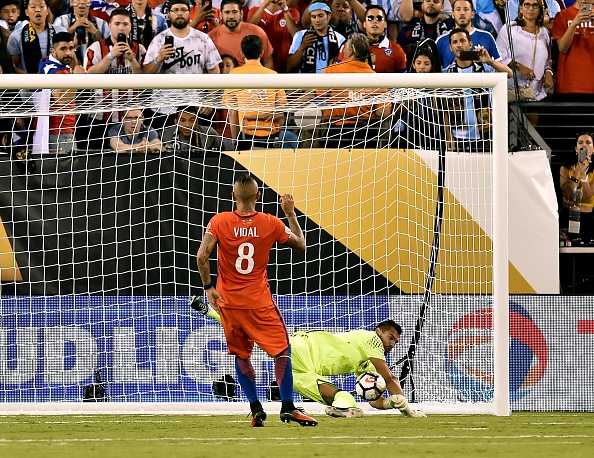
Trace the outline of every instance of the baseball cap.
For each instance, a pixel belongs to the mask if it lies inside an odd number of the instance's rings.
[[[315,11],[321,10],[327,12],[327,13],[331,13],[331,9],[330,8],[326,3],[320,1],[312,3],[308,8],[308,11],[310,14]]]

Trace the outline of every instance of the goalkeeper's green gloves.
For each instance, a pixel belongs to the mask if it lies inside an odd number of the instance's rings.
[[[422,418],[427,416],[419,409],[412,409],[403,395],[392,395],[384,400],[384,409],[399,409],[403,416],[407,417]]]

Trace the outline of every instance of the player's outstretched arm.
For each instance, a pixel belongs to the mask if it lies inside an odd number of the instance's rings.
[[[380,410],[398,409],[405,417],[427,417],[421,410],[416,410],[411,408],[404,394],[398,379],[390,370],[385,360],[375,358],[371,358],[370,361],[375,367],[378,373],[383,377],[386,382],[386,388],[390,396],[386,398],[381,397],[374,401],[368,402],[371,406]]]
[[[304,251],[306,247],[304,235],[296,217],[296,214],[294,210],[294,200],[292,194],[284,194],[280,199],[280,205],[287,218],[292,234],[284,244],[296,250]]]

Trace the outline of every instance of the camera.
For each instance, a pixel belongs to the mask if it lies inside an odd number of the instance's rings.
[[[586,147],[582,147],[579,151],[579,162],[582,163],[586,161],[587,157],[588,151]]]
[[[581,13],[589,13],[591,9],[591,5],[587,3],[583,3],[581,7]]]
[[[465,61],[476,61],[480,60],[480,56],[479,51],[460,51],[460,60]]]
[[[213,9],[212,8],[212,0],[202,0],[202,5],[205,11]]]
[[[127,43],[127,37],[124,33],[120,33],[117,35],[117,39],[116,39],[118,43]]]
[[[173,47],[174,41],[174,37],[170,35],[166,35],[168,36],[165,36],[164,45],[172,45]]]
[[[79,46],[80,45],[86,44],[86,31],[85,27],[80,26],[76,28],[76,35]]]

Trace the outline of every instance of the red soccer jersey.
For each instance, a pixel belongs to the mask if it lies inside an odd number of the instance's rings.
[[[292,41],[292,37],[287,28],[287,22],[285,18],[285,14],[281,9],[273,13],[265,9],[258,25],[265,31],[271,43],[274,43],[274,48],[273,57],[275,70],[279,73],[283,73],[287,72],[287,63],[289,51]],[[289,8],[290,15],[297,25],[300,20],[300,15],[298,10],[294,8]],[[258,10],[258,7],[254,7],[249,10],[248,19],[252,17]]]
[[[590,94],[594,93],[594,78],[590,69],[594,68],[594,26],[591,21],[587,23],[582,23],[576,28],[571,46],[566,53],[559,52],[555,93],[585,93]],[[555,16],[553,27],[553,39],[558,40],[563,37],[568,29],[568,25],[573,21],[578,12],[576,7],[572,6],[563,10]]]
[[[225,308],[240,308],[249,309],[272,305],[273,301],[267,278],[267,268],[270,251],[275,242],[284,243],[289,239],[291,232],[280,219],[270,214],[255,212],[248,215],[242,215],[237,212],[224,212],[216,215],[211,219],[205,233],[214,237],[217,241],[218,261],[218,275],[216,288],[226,303],[218,303]]]

